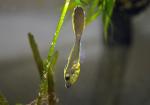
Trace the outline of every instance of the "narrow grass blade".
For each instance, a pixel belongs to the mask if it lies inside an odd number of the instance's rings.
[[[104,9],[103,12],[103,16],[104,30],[104,40],[107,44],[108,31],[108,28],[110,24],[112,14],[115,3],[116,0],[105,0],[104,4],[103,5]]]
[[[55,46],[57,42],[57,40],[59,36],[60,30],[63,24],[65,16],[69,6],[70,0],[66,0],[65,3],[65,4],[62,11],[59,21],[56,28],[56,31],[53,38],[50,48],[48,54],[48,58],[47,56],[48,63],[50,61],[52,54],[53,56]]]
[[[58,55],[58,51],[56,51],[51,58],[50,67],[48,69],[48,76],[47,74],[48,82],[48,94],[49,98],[48,96],[49,104],[49,105],[53,105],[57,102],[57,98],[56,98],[55,94],[54,90],[55,92],[54,87],[54,79],[53,81],[54,76],[53,78],[54,72],[54,68],[56,64],[58,57],[59,53]]]
[[[52,72],[54,72],[54,68],[57,62],[59,54],[58,51],[55,51],[54,55],[52,57],[51,61],[50,66],[52,70]]]
[[[54,87],[53,80],[54,67],[55,67],[58,57],[58,51],[56,51],[53,56],[52,56],[50,65],[48,69],[48,88],[50,91],[54,89],[51,89]]]
[[[33,56],[35,60],[36,64],[38,68],[39,73],[42,80],[43,74],[43,70],[44,70],[43,66],[43,62],[40,55],[37,44],[36,43],[34,37],[31,33],[28,33],[28,37],[30,45],[32,50]]]

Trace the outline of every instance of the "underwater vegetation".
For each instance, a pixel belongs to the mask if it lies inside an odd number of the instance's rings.
[[[115,4],[115,0],[65,0],[65,1],[61,14],[60,18],[57,25],[55,33],[51,42],[47,58],[43,60],[41,57],[40,52],[38,48],[38,46],[34,38],[34,36],[30,31],[28,34],[28,38],[33,55],[33,57],[36,63],[40,78],[39,92],[37,98],[28,104],[26,105],[54,105],[58,103],[59,102],[59,98],[55,93],[55,85],[53,75],[55,71],[55,67],[59,55],[59,51],[56,51],[55,49],[61,28],[68,10],[74,10],[72,14],[74,32],[76,37],[74,45],[71,51],[69,56],[67,65],[65,69],[64,70],[64,76],[66,84],[66,87],[70,87],[72,85],[76,82],[77,82],[80,71],[80,41],[82,34],[83,30],[87,25],[93,21],[101,14],[102,14],[104,26],[104,39],[106,43],[107,41],[107,30],[110,24],[112,12]],[[6,98],[2,95],[0,95],[0,105],[9,105],[9,103]],[[21,104],[15,104],[18,105],[23,105]]]
[[[60,34],[59,34],[61,30],[66,15],[68,11],[72,11],[72,22],[75,36],[74,43],[74,44],[70,52],[66,66],[64,69],[64,78],[65,84],[63,85],[69,88],[74,85],[73,84],[78,82],[78,78],[80,75],[80,42],[84,28],[89,24],[95,20],[98,16],[102,15],[102,18],[104,30],[103,37],[105,45],[106,44],[110,44],[108,28],[112,25],[113,21],[112,23],[113,12],[115,5],[119,5],[121,9],[122,10],[123,10],[131,16],[131,12],[133,14],[138,12],[142,9],[137,10],[137,6],[141,7],[146,5],[148,1],[146,2],[136,3],[141,0],[134,0],[137,2],[132,3],[127,0],[121,0],[125,2],[117,2],[120,0],[65,0],[65,2],[61,12],[60,18],[57,25],[55,33],[54,33],[52,41],[51,41],[47,57],[48,58],[42,59],[40,53],[37,43],[35,40],[34,36],[30,31],[28,34],[28,38],[29,42],[37,68],[39,73],[40,79],[39,91],[38,95],[35,100],[34,100],[26,105],[55,105],[59,102],[59,98],[55,92],[55,84],[54,80],[55,66],[59,57],[59,51],[56,50],[55,47]],[[115,59],[115,61],[121,63],[118,65],[125,64],[120,61],[114,57],[114,55],[118,56],[119,55],[116,49],[107,49],[109,53],[105,55],[110,59]],[[112,74],[117,75],[115,80],[116,84],[120,82],[121,84],[121,79],[120,79],[123,74],[121,73],[120,69],[116,69],[118,70],[117,72],[113,72]],[[0,105],[9,105],[9,103],[2,93],[1,95],[0,93]],[[111,65],[106,72],[111,72],[108,70],[110,70],[114,67],[118,67],[115,62],[111,62]],[[113,95],[109,97],[110,101],[109,104],[114,102],[112,101],[114,97],[115,100],[115,94],[113,94]],[[120,52],[124,55],[127,55],[122,50],[122,48]],[[109,90],[112,90],[112,87],[108,85]],[[120,55],[120,58],[125,58],[126,56],[125,57]],[[116,36],[117,38],[115,39],[121,39],[120,37]],[[21,104],[15,104],[18,105],[23,105]],[[112,52],[113,50],[114,54]],[[115,85],[114,88],[116,88]],[[119,97],[119,95],[116,96]],[[113,104],[116,105],[118,104]]]

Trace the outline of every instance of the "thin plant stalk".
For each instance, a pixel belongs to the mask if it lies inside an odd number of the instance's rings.
[[[65,16],[67,12],[70,2],[70,0],[66,0],[65,3],[65,4],[63,8],[62,13],[60,17],[59,21],[56,28],[56,31],[53,38],[50,48],[48,54],[48,58],[47,56],[48,63],[50,61],[52,54],[53,56],[55,46],[57,42],[59,36],[60,30],[63,24]]]

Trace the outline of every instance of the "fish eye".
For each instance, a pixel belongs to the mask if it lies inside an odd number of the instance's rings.
[[[67,82],[70,78],[70,75],[68,74],[66,74],[65,79]]]

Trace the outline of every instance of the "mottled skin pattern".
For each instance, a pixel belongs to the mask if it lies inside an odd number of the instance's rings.
[[[76,82],[79,76],[80,72],[80,54],[79,56],[80,48],[80,42],[75,42],[75,44],[72,49],[70,55],[68,59],[68,62],[65,68],[64,72],[64,76],[66,84],[66,87],[69,87]]]

